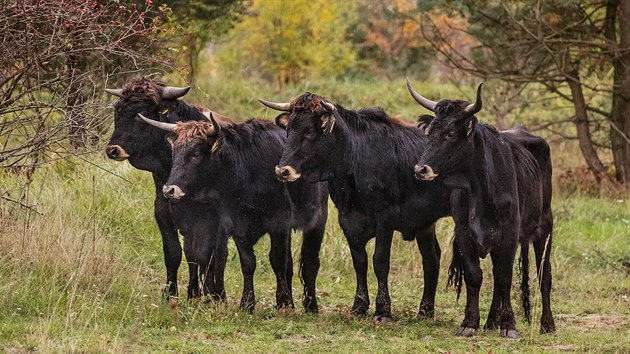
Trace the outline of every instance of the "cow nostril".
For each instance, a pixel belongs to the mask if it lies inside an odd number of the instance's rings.
[[[166,192],[167,194],[172,195],[174,194],[175,189],[172,187],[170,187]]]
[[[426,165],[424,165],[421,167],[419,172],[424,175],[425,174],[428,172],[428,169]]]
[[[288,177],[290,175],[290,171],[286,168],[283,168],[281,174],[284,177]]]

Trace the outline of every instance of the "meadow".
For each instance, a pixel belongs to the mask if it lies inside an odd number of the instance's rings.
[[[182,262],[179,277],[180,298],[177,307],[171,309],[161,298],[165,273],[160,237],[153,216],[153,188],[150,174],[133,169],[129,164],[108,161],[100,151],[56,161],[36,172],[25,200],[32,210],[3,200],[0,208],[0,349],[10,353],[49,352],[332,352],[563,352],[630,352],[630,198],[600,197],[574,190],[556,188],[554,200],[555,228],[552,262],[554,280],[552,302],[558,333],[539,336],[540,296],[535,289],[535,268],[530,269],[534,321],[531,326],[522,320],[517,283],[512,290],[520,339],[513,341],[499,338],[499,331],[481,332],[474,338],[456,338],[454,334],[463,316],[465,296],[458,301],[454,290],[446,288],[446,275],[451,256],[452,221],[445,219],[438,223],[438,236],[442,251],[441,271],[434,320],[420,320],[416,316],[422,289],[422,263],[415,243],[406,242],[397,234],[393,245],[390,280],[394,322],[377,327],[370,317],[358,320],[348,313],[354,296],[355,278],[349,250],[337,222],[336,210],[332,204],[321,255],[321,267],[317,284],[321,311],[319,315],[305,314],[300,305],[302,287],[297,277],[293,281],[296,310],[278,315],[274,308],[275,279],[267,258],[269,243],[265,237],[256,245],[257,263],[255,282],[258,303],[254,315],[238,310],[242,279],[237,252],[231,240],[226,275],[227,305],[185,300],[188,267]],[[340,82],[278,90],[255,84],[233,84],[209,81],[194,89],[190,100],[202,103],[229,116],[245,118],[256,115],[271,119],[276,115],[257,106],[255,98],[261,96],[275,101],[287,100],[306,90],[321,93],[351,108],[377,102],[393,114],[410,119],[420,113],[400,81],[385,84]],[[575,156],[575,144],[553,140],[556,175],[580,162]],[[482,261],[484,273],[480,305],[483,325],[491,300],[492,279],[489,258]],[[418,83],[415,89],[429,91],[435,98],[453,94],[463,98],[472,96],[473,90],[462,92],[448,85],[436,86]],[[18,196],[25,177],[1,171],[0,188]],[[298,259],[301,236],[298,232],[292,239],[294,259]],[[368,280],[373,303],[377,282],[370,268]]]

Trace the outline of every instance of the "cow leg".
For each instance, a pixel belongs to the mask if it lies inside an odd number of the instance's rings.
[[[280,310],[294,307],[291,291],[288,287],[286,276],[287,276],[287,255],[289,247],[290,232],[280,232],[278,233],[270,233],[271,241],[271,248],[269,253],[269,257],[271,265],[276,277],[277,286],[276,291],[276,308]]]
[[[357,316],[365,316],[369,308],[369,295],[367,283],[367,277],[368,261],[366,249],[366,241],[356,239],[349,235],[347,237],[349,245],[356,276],[356,291],[354,301],[351,312]]]
[[[493,289],[493,296],[491,306],[488,315],[486,323],[484,326],[484,330],[489,330],[498,329],[500,326],[500,320],[502,305],[501,298],[501,294],[498,277],[501,271],[500,269],[497,269],[498,261],[495,256],[496,255],[491,254],[491,256],[493,267],[493,280],[494,284]]]
[[[160,194],[156,194],[154,205],[154,215],[161,233],[164,257],[167,272],[166,287],[163,296],[172,304],[176,304],[178,294],[177,283],[177,272],[182,259],[182,248],[179,240],[178,233],[173,223],[172,215],[169,208],[168,201]]]
[[[508,245],[504,245],[501,249],[492,251],[491,254],[496,282],[494,286],[499,288],[500,292],[501,302],[500,321],[501,337],[505,337],[513,339],[517,339],[517,333],[515,325],[515,319],[511,303],[511,296],[510,296],[513,277],[513,268],[516,249],[516,244],[513,248]]]
[[[235,238],[237,248],[239,255],[244,281],[242,297],[240,304],[240,308],[252,313],[256,304],[253,284],[253,278],[256,266],[256,259],[253,248],[253,243],[244,241],[240,237],[237,241]]]
[[[552,234],[550,232],[545,235],[534,242],[534,247],[541,294],[542,300],[542,309],[540,333],[542,334],[555,332],[555,324],[552,313],[550,303],[550,296],[552,284],[552,279],[550,259],[552,240]]]
[[[292,282],[294,270],[293,267],[293,263],[292,250],[291,246],[292,242],[291,234],[289,231],[289,235],[287,238],[286,256],[285,275],[285,281],[290,294],[291,294],[291,302],[293,305],[292,292],[293,288],[292,287]]]
[[[224,279],[225,269],[227,261],[228,252],[227,247],[227,237],[223,237],[221,238],[217,238],[216,243],[213,268],[214,266],[214,281],[215,285],[214,292],[212,295],[215,300],[226,301],[226,293],[224,283]]]
[[[316,295],[316,280],[320,265],[320,260],[319,255],[324,234],[324,225],[318,225],[314,228],[309,230],[304,230],[300,261],[300,274],[304,287],[304,291],[303,306],[306,312],[314,313],[318,313],[318,307]]]
[[[456,226],[456,238],[454,242],[456,242],[462,258],[464,271],[464,280],[466,284],[466,300],[465,317],[456,333],[457,336],[470,337],[474,335],[479,327],[480,318],[479,311],[479,291],[481,286],[483,274],[480,265],[479,258],[476,251],[476,246],[469,237],[467,233],[457,232]]]
[[[376,322],[383,324],[391,322],[391,300],[388,288],[388,278],[390,263],[391,246],[393,234],[393,229],[380,227],[377,231],[375,251],[373,257],[374,269],[378,284],[378,287],[376,299],[376,308],[374,318]]]
[[[210,247],[205,243],[201,243],[206,247],[200,248],[201,250],[205,250],[204,254],[199,256],[199,266],[201,279],[203,279],[203,294],[212,296],[207,300],[213,301],[212,294],[216,293],[215,292],[214,275],[214,261],[215,251],[214,247]]]
[[[434,306],[437,287],[439,274],[441,251],[436,237],[435,224],[430,227],[422,231],[416,238],[417,244],[422,257],[424,277],[424,289],[419,308],[418,316],[425,318],[433,318],[434,314]]]
[[[193,252],[194,248],[192,243],[193,238],[189,235],[184,235],[183,239],[184,241],[184,245],[183,249],[185,254],[189,270],[189,281],[187,293],[187,296],[189,300],[200,296],[198,265],[195,254]]]

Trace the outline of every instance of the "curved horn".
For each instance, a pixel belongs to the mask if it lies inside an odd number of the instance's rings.
[[[334,112],[336,109],[336,108],[332,103],[325,101],[320,101],[321,104],[326,111],[330,113]]]
[[[212,122],[214,130],[213,135],[214,135],[218,134],[221,130],[221,127],[217,122],[214,117],[212,112],[210,112],[209,116],[209,120]]]
[[[478,113],[482,108],[481,90],[483,83],[483,82],[479,84],[477,91],[477,95],[475,103],[471,104],[470,104],[465,108],[465,112],[472,115]]]
[[[187,93],[190,89],[190,86],[182,87],[167,86],[162,90],[161,95],[162,99],[176,99],[181,97],[187,94]]]
[[[176,124],[163,122],[156,121],[148,118],[139,113],[138,112],[138,116],[147,123],[153,126],[161,129],[166,131],[173,132],[176,126]]]
[[[437,104],[437,102],[433,101],[430,100],[422,96],[417,92],[415,91],[410,82],[408,78],[406,78],[406,81],[407,87],[409,91],[412,96],[416,101],[418,103],[425,108],[433,112],[434,111]]]
[[[105,88],[104,91],[110,94],[118,97],[122,97],[123,95],[123,89],[111,89]]]
[[[278,103],[269,101],[262,99],[258,99],[260,103],[270,108],[280,111],[289,111],[290,109],[290,103]]]

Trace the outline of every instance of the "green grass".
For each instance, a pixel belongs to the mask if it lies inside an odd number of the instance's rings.
[[[544,352],[563,351],[630,352],[630,271],[621,261],[630,259],[629,233],[630,201],[577,197],[554,200],[556,226],[552,258],[554,275],[553,304],[558,332],[552,335],[539,335],[537,321],[531,326],[523,322],[516,283],[513,290],[520,339],[513,341],[500,339],[497,332],[479,333],[474,339],[455,338],[454,333],[463,315],[465,298],[456,301],[454,290],[445,288],[452,226],[449,220],[440,221],[438,231],[443,254],[435,320],[420,320],[415,317],[422,289],[422,265],[416,246],[397,236],[394,241],[390,281],[394,322],[385,326],[377,326],[369,318],[358,320],[347,314],[353,299],[355,279],[348,247],[336,221],[336,210],[332,206],[321,256],[322,261],[318,284],[321,313],[317,315],[304,314],[299,301],[302,290],[297,278],[293,283],[297,308],[293,313],[277,314],[274,308],[275,281],[267,257],[270,242],[265,238],[255,247],[258,257],[255,281],[258,303],[253,316],[238,310],[242,279],[236,250],[231,242],[226,277],[228,304],[213,305],[181,299],[176,309],[170,309],[160,297],[165,275],[160,239],[152,214],[152,182],[149,174],[135,170],[126,163],[113,163],[96,154],[88,158],[92,163],[110,170],[113,174],[78,160],[64,161],[40,170],[30,188],[30,198],[41,215],[22,209],[11,203],[0,203],[0,343],[0,349],[10,352],[293,352],[471,352]],[[488,259],[482,261],[485,273],[481,296],[482,324],[488,311],[492,285]],[[15,192],[19,182],[11,175],[1,175],[0,189]],[[185,265],[180,268],[180,294],[186,294],[187,272]],[[534,319],[540,318],[540,295],[533,290]],[[373,302],[377,283],[370,268],[369,284]],[[298,233],[293,239],[294,259],[298,258],[300,237]]]

